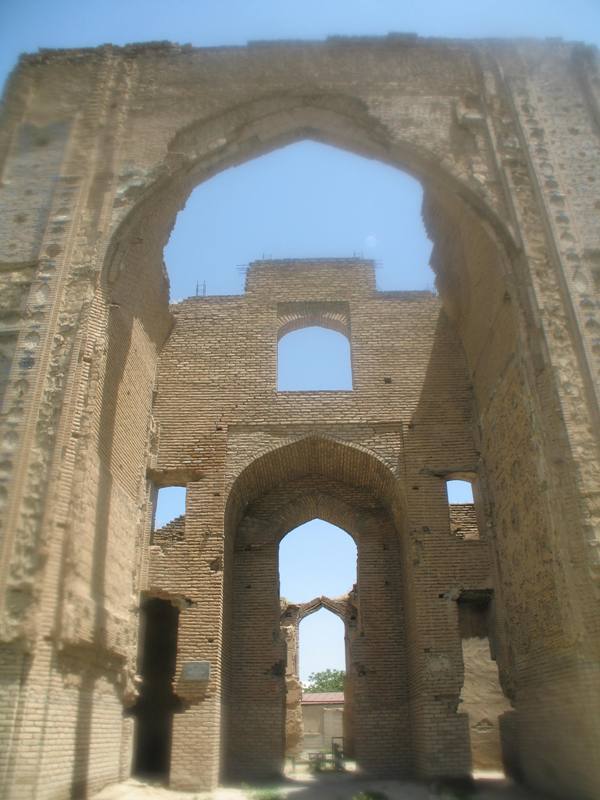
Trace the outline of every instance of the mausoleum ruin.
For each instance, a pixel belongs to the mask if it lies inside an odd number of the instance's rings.
[[[387,38],[268,43],[208,49],[159,43],[24,55],[6,87],[0,136],[0,315],[1,381],[0,766],[3,797],[15,799],[86,797],[153,764],[176,789],[207,790],[224,780],[255,780],[281,774],[292,715],[293,653],[301,617],[323,605],[344,620],[347,654],[345,737],[364,775],[427,778],[467,775],[484,754],[467,692],[469,654],[488,655],[501,687],[489,711],[506,771],[515,778],[558,799],[592,800],[600,795],[599,421],[600,307],[600,70],[596,49],[560,41],[445,41],[390,34]],[[227,168],[304,138],[321,141],[396,167],[421,180],[438,292],[377,291],[373,263],[357,258],[255,261],[247,271],[244,295],[189,298],[171,305],[162,254],[178,212],[195,186]],[[278,574],[278,544],[291,529],[317,517],[348,531],[357,545],[357,583],[345,597],[281,603]],[[312,324],[334,329],[351,342],[351,391],[277,391],[277,344],[286,333]],[[172,486],[186,487],[185,514],[157,531],[152,524],[157,490]],[[456,477],[472,482],[475,504],[449,506],[445,483]]]

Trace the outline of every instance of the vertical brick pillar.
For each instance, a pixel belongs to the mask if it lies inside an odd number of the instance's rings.
[[[411,739],[408,723],[409,716],[404,615],[402,599],[403,575],[396,533],[387,513],[368,513],[363,511],[360,516],[360,529],[357,582],[358,586],[359,630],[352,643],[353,662],[352,667],[352,702],[355,757],[360,770],[372,776],[408,776],[412,770]]]
[[[262,541],[259,547],[245,549],[251,537],[243,524],[238,532],[234,557],[232,591],[231,655],[232,675],[229,709],[227,775],[238,780],[263,780],[280,776],[284,765],[286,696],[285,673],[285,645],[280,634],[280,618],[278,568],[278,541]]]
[[[218,784],[220,774],[223,618],[223,575],[224,553],[223,499],[221,487],[221,471],[214,470],[215,479],[187,484],[185,537],[188,547],[186,607],[181,611],[179,619],[177,666],[174,681],[174,691],[183,702],[185,710],[174,715],[171,760],[170,784],[174,789],[195,791],[214,789]],[[210,676],[207,681],[190,680],[185,677],[185,663],[200,661],[210,662]]]
[[[421,777],[458,776],[469,774],[471,766],[468,717],[460,712],[459,702],[463,679],[462,651],[455,594],[457,576],[448,558],[450,543],[449,516],[445,485],[437,478],[416,472],[407,479],[408,522],[405,557],[408,581],[406,596],[407,618],[410,646],[410,700],[416,773]]]

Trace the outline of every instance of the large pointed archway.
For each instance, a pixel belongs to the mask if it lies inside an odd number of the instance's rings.
[[[515,530],[536,529],[543,537],[560,535],[555,514],[537,488],[547,479],[540,474],[539,443],[552,450],[551,438],[541,436],[530,410],[532,401],[537,419],[550,417],[557,405],[545,406],[554,392],[551,374],[533,366],[545,357],[539,338],[533,336],[536,314],[522,274],[526,262],[518,255],[511,226],[501,221],[502,199],[499,205],[459,175],[458,162],[441,161],[428,152],[422,138],[393,137],[360,103],[333,94],[316,97],[274,97],[256,101],[193,125],[173,138],[165,164],[169,179],[160,178],[140,202],[116,234],[108,258],[109,297],[122,308],[125,298],[118,286],[128,286],[155,264],[158,284],[160,256],[177,212],[194,186],[222,169],[300,138],[314,138],[404,168],[425,182],[425,218],[434,246],[433,262],[442,303],[462,342],[473,383],[478,420],[477,433],[483,491],[487,496],[488,509],[495,508],[496,601],[502,612],[498,620],[498,661],[505,691],[513,698],[538,695],[539,687],[528,671],[519,676],[517,652],[527,648],[532,635],[542,642],[585,622],[569,618],[572,609],[559,600],[566,576],[559,560],[543,561],[539,600],[543,606],[552,596],[554,626],[550,633],[538,624],[544,616],[533,602],[523,606],[521,595],[529,581],[530,551],[516,561],[523,571],[518,580],[504,581],[502,568],[526,542]],[[553,662],[552,648],[539,644],[540,672],[550,675],[540,664],[547,658]],[[416,770],[426,773],[432,762],[417,749]],[[538,729],[538,712],[524,715],[519,724]],[[557,716],[569,716],[571,709],[555,696]],[[517,527],[512,509],[515,497],[521,497]],[[508,465],[514,452],[520,453],[518,471]],[[567,485],[557,479],[555,498],[565,492]],[[536,761],[539,748],[527,750],[526,760]],[[414,427],[415,440],[427,432],[420,426]],[[521,741],[533,741],[534,734],[522,734]],[[541,541],[533,547],[538,554],[545,548]],[[520,477],[505,481],[507,472]],[[571,540],[567,547],[581,548]],[[470,125],[468,109],[464,125]],[[153,219],[151,229],[143,221]]]
[[[317,517],[346,530],[357,543],[357,633],[353,640],[353,725],[356,759],[361,769],[369,774],[408,775],[414,771],[408,687],[409,679],[404,594],[407,581],[402,553],[403,515],[400,487],[396,475],[371,452],[327,438],[309,437],[261,455],[238,476],[229,493],[227,538],[230,542],[229,612],[225,650],[230,658],[225,694],[228,712],[226,774],[245,779],[271,776],[282,771],[285,748],[285,642],[280,634],[280,606],[278,572],[278,543],[292,528]]]
[[[109,257],[108,286],[111,299],[122,307],[125,298],[120,290],[148,271],[149,264],[160,264],[160,256],[177,212],[194,186],[221,169],[300,138],[313,138],[402,167],[423,180],[425,188],[425,216],[434,247],[433,263],[442,302],[461,339],[471,374],[479,423],[477,431],[483,492],[487,494],[488,509],[495,508],[496,597],[501,613],[498,622],[498,661],[506,692],[513,698],[539,692],[526,673],[518,677],[516,650],[528,645],[518,632],[526,629],[545,640],[546,633],[539,627],[540,615],[533,604],[523,606],[520,593],[528,583],[527,555],[517,561],[524,570],[518,582],[502,580],[502,566],[523,543],[514,530],[512,507],[515,497],[521,497],[518,529],[534,528],[549,537],[557,533],[556,518],[538,489],[540,482],[538,450],[541,441],[529,411],[532,400],[539,410],[552,390],[549,375],[532,367],[541,354],[539,340],[531,338],[535,314],[521,274],[525,262],[518,256],[510,226],[500,220],[501,207],[460,178],[449,160],[443,166],[426,150],[422,138],[391,141],[387,131],[360,103],[333,95],[315,97],[276,97],[252,102],[216,118],[190,126],[173,140],[165,165],[170,174],[168,180],[161,178],[139,203],[115,236]],[[551,639],[573,624],[562,617],[569,609],[559,602],[562,565],[547,562],[539,585],[546,587],[539,598],[553,596],[555,626]],[[519,452],[518,488],[503,481],[512,458],[505,444],[509,442],[511,452]],[[417,750],[416,769],[426,773],[433,762]],[[527,715],[520,722],[537,726],[537,714]],[[539,658],[552,658],[551,651],[542,645]],[[427,431],[415,425],[415,442]],[[570,714],[568,705],[560,708],[558,715]],[[150,217],[154,221],[150,230],[143,223]],[[537,758],[532,750],[526,758]]]

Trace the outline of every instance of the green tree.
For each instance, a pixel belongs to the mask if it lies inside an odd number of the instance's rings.
[[[344,685],[345,671],[334,669],[328,669],[321,671],[309,674],[309,682],[304,691],[307,693],[344,691]]]

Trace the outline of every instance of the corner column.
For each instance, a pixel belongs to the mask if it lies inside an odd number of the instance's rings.
[[[409,647],[409,687],[415,770],[418,776],[426,778],[470,775],[471,763],[468,716],[459,712],[460,696],[464,675],[457,606],[455,601],[456,575],[448,562],[449,532],[448,508],[444,489],[439,480],[416,471],[407,481],[407,492],[409,529],[406,538],[405,562],[407,566],[406,610]]]

